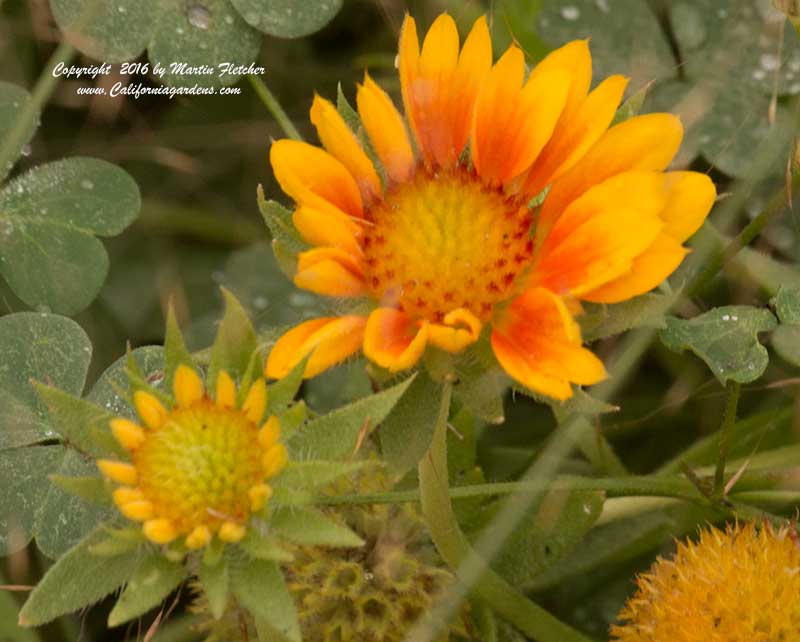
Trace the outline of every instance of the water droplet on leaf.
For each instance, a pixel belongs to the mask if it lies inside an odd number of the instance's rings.
[[[561,8],[560,13],[561,17],[566,20],[572,21],[577,20],[580,16],[580,11],[577,7],[569,5],[571,6],[565,6]]]
[[[211,15],[207,8],[201,5],[192,5],[187,12],[187,18],[190,24],[196,28],[203,30],[207,30],[211,24]]]

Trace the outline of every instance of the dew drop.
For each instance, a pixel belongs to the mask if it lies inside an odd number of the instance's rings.
[[[226,15],[224,19],[226,23],[226,24],[231,25],[234,23],[234,19],[233,16],[230,15]]]
[[[255,309],[259,310],[263,310],[267,307],[268,301],[266,297],[262,296],[256,296],[253,300],[253,305]]]
[[[732,317],[731,315],[731,320],[734,321],[738,321],[738,316],[734,315]]]
[[[609,13],[610,9],[608,0],[595,0],[595,3],[600,11],[604,13]]]
[[[758,80],[764,80],[766,77],[766,71],[763,71],[765,70],[758,68],[760,69],[755,69],[752,74],[753,79]]]
[[[727,314],[725,314],[722,316],[722,320],[725,321],[729,321],[731,317]]]
[[[720,19],[724,19],[728,17],[728,13],[727,9],[723,8],[722,8],[717,11],[717,14]]]
[[[30,155],[32,150],[32,148],[30,144],[26,144],[21,148],[20,152],[22,156],[26,157]]]
[[[24,187],[22,184],[18,184],[17,188],[16,189],[17,193],[21,195],[22,194],[24,193]]]
[[[43,316],[44,316],[52,311],[51,310],[48,305],[42,304],[38,304],[35,309],[38,312]]]
[[[211,15],[207,8],[201,5],[192,5],[187,12],[187,18],[190,24],[196,28],[203,30],[207,30],[210,26],[211,22]]]
[[[788,88],[788,92],[791,94],[800,94],[800,83],[792,83]]]
[[[125,6],[121,5],[120,4],[117,8],[119,13],[121,14],[125,14],[127,12],[127,8]]]
[[[577,20],[580,16],[580,11],[577,7],[569,5],[571,6],[565,6],[561,8],[560,13],[561,17],[566,20],[573,21]]]
[[[583,505],[583,510],[587,515],[590,514],[591,514],[592,510],[590,505],[586,504]]]
[[[5,237],[10,237],[14,230],[13,222],[7,221],[2,221],[0,224],[0,233]]]
[[[184,34],[184,29],[180,27],[178,27],[176,28],[176,32],[179,36],[180,35]]]
[[[777,56],[773,54],[769,53],[765,53],[760,56],[759,61],[760,65],[764,70],[769,71],[773,71],[777,69],[779,65],[779,60]]]
[[[81,189],[82,188],[86,190],[92,190],[94,187],[94,183],[87,179],[85,179],[80,182]]]

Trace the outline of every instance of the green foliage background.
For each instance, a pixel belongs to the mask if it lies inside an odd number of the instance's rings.
[[[672,547],[672,537],[693,534],[699,524],[730,518],[732,506],[743,516],[792,516],[800,500],[795,473],[800,462],[796,414],[800,337],[800,221],[786,203],[798,187],[792,156],[799,114],[800,50],[795,31],[761,0],[704,1],[658,0],[413,0],[329,0],[311,3],[289,0],[209,0],[203,3],[103,1],[95,23],[80,24],[81,0],[0,1],[0,141],[6,141],[0,174],[11,177],[0,187],[0,490],[0,582],[26,586],[104,517],[100,508],[81,503],[50,482],[48,475],[86,475],[92,464],[58,445],[48,412],[29,384],[33,378],[121,412],[113,382],[121,382],[126,341],[137,347],[162,344],[166,302],[172,299],[191,352],[210,346],[225,304],[219,285],[239,298],[265,344],[291,323],[326,312],[323,302],[294,288],[278,268],[255,196],[260,183],[268,196],[282,200],[267,163],[269,140],[284,135],[246,79],[229,79],[243,89],[239,96],[111,98],[79,96],[75,89],[92,81],[70,79],[36,85],[66,32],[79,47],[72,64],[127,60],[258,63],[268,69],[263,78],[303,137],[314,139],[306,114],[314,91],[333,100],[339,84],[350,99],[365,68],[395,96],[400,93],[394,63],[398,29],[407,10],[424,26],[446,8],[465,30],[479,14],[490,12],[496,52],[515,39],[534,61],[565,40],[590,36],[597,80],[613,72],[631,76],[631,106],[679,113],[687,130],[678,164],[711,173],[722,196],[682,269],[661,290],[619,306],[589,306],[580,323],[613,374],[611,381],[555,409],[513,390],[496,400],[490,380],[471,381],[466,363],[459,402],[465,405],[451,419],[462,439],[448,438],[452,487],[517,481],[551,444],[550,436],[568,429],[579,447],[559,453],[557,472],[603,482],[556,495],[554,514],[527,506],[494,561],[494,571],[560,618],[597,639],[604,638],[637,573]],[[421,373],[380,428],[380,447],[399,474],[411,470],[429,446],[438,409],[436,384]],[[103,629],[111,604],[33,632],[14,626],[19,594],[0,590],[0,639],[15,641],[84,639],[121,640],[137,636],[136,629]],[[373,392],[362,361],[357,358],[303,385],[304,402],[317,413],[331,410]],[[738,420],[731,426],[728,471],[748,465],[735,494],[722,503],[711,486],[720,454],[718,430],[734,389],[738,397]],[[455,500],[456,515],[471,539],[501,512],[496,501],[479,494]],[[160,350],[144,347],[133,352],[146,375],[163,367]],[[179,607],[177,619],[161,628],[157,640],[184,640],[186,612]],[[645,497],[666,474],[671,483],[685,472],[671,493],[694,501]],[[296,449],[318,448],[329,457],[338,445],[297,435]],[[500,624],[495,640],[521,640],[524,635]],[[35,106],[38,89],[53,92],[40,114]],[[310,425],[322,435],[337,415]],[[638,483],[642,497],[615,496]],[[28,124],[15,133],[12,124],[28,110]],[[412,473],[402,491],[417,487]]]

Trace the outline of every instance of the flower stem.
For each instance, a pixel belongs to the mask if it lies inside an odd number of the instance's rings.
[[[253,74],[247,76],[256,93],[286,135],[288,137],[295,140],[302,141],[302,137],[282,107],[280,103],[261,78]]]
[[[0,146],[0,182],[6,178],[18,157],[27,133],[34,122],[38,117],[58,82],[58,77],[53,75],[52,71],[60,63],[68,64],[75,54],[75,48],[63,41],[53,53],[45,67],[46,71],[40,75],[32,91],[30,100],[26,101],[15,122]]]
[[[721,500],[725,494],[725,470],[727,458],[730,448],[730,437],[733,426],[735,424],[741,385],[740,383],[733,381],[729,381],[726,387],[728,392],[725,409],[720,430],[720,438],[719,453],[714,477],[713,496],[714,500]]]
[[[460,529],[452,509],[448,487],[446,432],[452,389],[450,383],[444,383],[442,391],[440,410],[431,447],[419,465],[419,480],[423,515],[439,553],[456,573],[460,581],[459,588],[451,589],[437,609],[439,617],[430,618],[415,626],[407,639],[417,642],[427,642],[436,639],[447,621],[466,595],[470,591],[527,636],[540,642],[591,642],[588,638],[557,619],[523,595],[488,567],[485,561],[473,550]]]

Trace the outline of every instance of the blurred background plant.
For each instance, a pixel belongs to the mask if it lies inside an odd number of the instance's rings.
[[[694,242],[695,251],[669,286],[621,307],[589,306],[581,322],[615,377],[570,407],[585,425],[577,454],[558,460],[559,472],[622,480],[630,475],[686,473],[709,503],[635,497],[611,499],[613,483],[569,493],[529,509],[496,560],[495,569],[558,616],[596,638],[604,638],[622,603],[634,591],[633,575],[670,548],[673,535],[695,534],[698,523],[728,518],[731,507],[747,501],[743,516],[792,515],[800,500],[797,392],[800,353],[800,224],[789,204],[797,187],[797,130],[800,89],[800,46],[791,23],[767,0],[491,0],[214,0],[160,1],[0,0],[0,131],[0,174],[11,176],[0,192],[0,289],[5,317],[0,320],[0,524],[1,580],[25,587],[82,532],[75,522],[93,519],[52,490],[45,475],[55,471],[75,473],[88,464],[73,454],[52,450],[54,434],[27,381],[35,377],[79,394],[124,354],[126,340],[137,346],[162,343],[166,302],[172,298],[192,351],[210,346],[223,305],[220,284],[234,292],[264,335],[320,312],[318,300],[294,288],[277,267],[256,202],[256,185],[278,195],[267,161],[268,142],[285,134],[247,78],[234,79],[242,94],[193,97],[79,95],[78,88],[96,85],[91,79],[54,79],[50,69],[58,59],[81,65],[122,61],[259,64],[267,69],[262,78],[302,136],[314,138],[306,116],[314,91],[333,99],[339,83],[350,100],[365,68],[396,95],[400,92],[394,65],[398,29],[407,10],[424,26],[445,9],[465,28],[486,11],[491,19],[495,51],[516,39],[534,63],[553,47],[575,38],[590,37],[597,79],[619,72],[632,77],[625,112],[668,110],[680,114],[687,132],[678,165],[712,173],[721,196],[713,214]],[[451,450],[452,485],[514,481],[535,461],[566,412],[509,392],[505,398],[502,427],[464,416]],[[122,639],[144,635],[157,615],[143,621],[139,630],[104,631],[102,610],[64,619],[40,632],[15,627],[16,594],[0,591],[0,636],[12,640]],[[322,412],[372,392],[362,362],[357,359],[303,385],[308,406]],[[496,503],[468,497],[455,503],[465,530],[475,532],[495,514]],[[117,65],[97,85],[178,83],[178,77],[122,76]],[[713,479],[727,457],[729,472],[748,468],[729,498]],[[92,400],[113,404],[118,366],[96,384]],[[188,640],[180,604],[178,625],[160,622],[157,640]],[[61,201],[62,226],[45,217],[53,192]],[[494,639],[513,640],[522,636],[500,624]],[[156,371],[157,359],[142,351],[143,370]],[[40,527],[64,519],[54,533]],[[719,448],[722,417],[727,439]],[[35,207],[43,224],[29,220]],[[76,324],[50,313],[70,314]],[[83,20],[88,4],[97,12]]]

